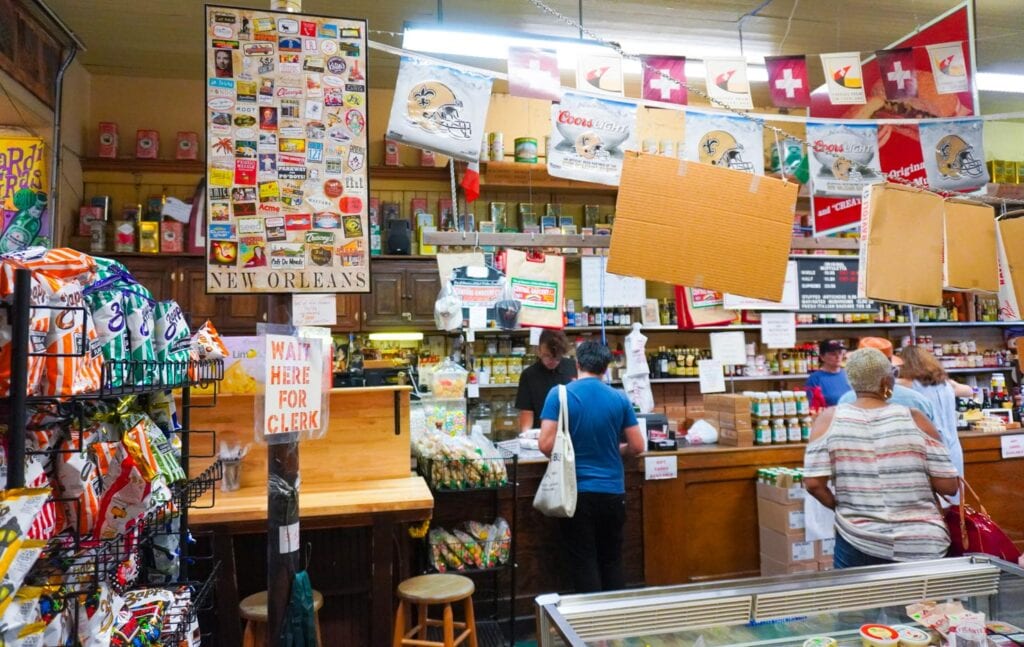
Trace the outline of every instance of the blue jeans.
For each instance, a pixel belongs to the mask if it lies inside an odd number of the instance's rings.
[[[869,555],[859,550],[842,537],[838,530],[835,537],[834,554],[834,568],[838,569],[894,563],[893,561]]]

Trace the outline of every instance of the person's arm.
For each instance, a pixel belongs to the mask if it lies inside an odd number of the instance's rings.
[[[914,421],[920,430],[928,437],[926,441],[931,440],[927,449],[928,454],[926,458],[931,486],[935,492],[948,496],[954,495],[958,492],[959,484],[959,479],[949,457],[948,451],[942,442],[940,434],[927,416],[918,410],[910,409]]]
[[[806,477],[803,480],[804,486],[807,492],[827,508],[834,510],[836,507],[835,495],[828,486],[829,477],[814,477],[810,478]]]
[[[534,428],[534,418],[532,410],[521,410],[518,416],[518,420],[521,431],[526,431]]]
[[[955,397],[963,398],[973,396],[973,390],[970,386],[963,384],[951,379],[946,381],[953,387]]]
[[[623,428],[623,434],[625,438],[626,442],[620,444],[620,454],[624,456],[633,456],[639,454],[646,450],[644,437],[638,424]]]
[[[554,444],[557,432],[557,420],[541,420],[541,432],[538,441],[538,448],[544,455],[550,457]]]

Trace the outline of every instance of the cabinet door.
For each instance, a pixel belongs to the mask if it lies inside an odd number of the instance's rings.
[[[217,294],[206,294],[206,274],[205,265],[201,266],[190,263],[180,263],[177,300],[183,311],[190,316],[192,327],[197,328],[210,319],[219,332],[224,329],[224,322],[220,320],[219,304]]]
[[[337,321],[332,329],[338,331],[354,331],[359,329],[362,301],[359,295],[338,294],[336,299]]]
[[[225,329],[236,333],[252,335],[256,334],[256,327],[258,323],[267,321],[264,315],[266,298],[260,295],[252,294],[242,294],[238,295],[223,295],[219,297],[223,305],[219,310],[221,318],[225,325]]]
[[[364,327],[369,328],[385,328],[408,325],[411,316],[408,312],[405,301],[403,297],[405,285],[405,273],[403,269],[387,269],[375,267],[371,273],[371,292],[363,297],[363,309],[365,310]]]
[[[149,289],[156,300],[176,299],[175,286],[178,271],[176,259],[171,258],[131,256],[133,257],[114,257],[125,265],[139,283]],[[187,311],[187,304],[178,299],[179,303],[184,311]]]
[[[436,265],[432,263],[417,263],[415,267],[410,267],[406,274],[406,307],[412,315],[411,323],[421,328],[434,329],[435,325],[434,316],[434,306],[441,287],[440,280]]]

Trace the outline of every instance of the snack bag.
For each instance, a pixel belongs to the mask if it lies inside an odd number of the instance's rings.
[[[63,282],[73,282],[82,287],[92,284],[97,280],[97,268],[94,258],[87,254],[70,248],[59,248],[49,249],[42,247],[32,247],[5,255],[5,257],[15,260],[35,273],[43,274]]]
[[[72,430],[71,437],[62,444],[62,451],[55,456],[57,484],[62,494],[63,504],[67,518],[73,520],[77,519],[77,531],[81,537],[88,536],[95,527],[99,511],[102,482],[100,473],[90,456],[88,439],[92,434]]]
[[[48,497],[40,510],[33,518],[31,524],[26,532],[26,536],[32,539],[47,540],[66,527],[66,520],[63,509]],[[56,489],[50,479],[49,456],[30,455],[25,457],[25,482],[27,487],[33,489],[44,489],[50,494]]]
[[[109,647],[116,617],[121,605],[115,611],[115,598],[121,598],[114,593],[106,582],[100,582],[98,589],[87,595],[82,597],[79,606],[77,633],[81,647]]]
[[[7,566],[5,573],[0,581],[0,616],[4,615],[8,606],[13,602],[15,594],[24,581],[25,577],[42,552],[46,545],[46,541],[40,540],[23,540],[17,544],[14,555]]]
[[[103,282],[111,278],[126,279],[131,280],[131,272],[121,263],[112,259],[101,257],[92,257],[96,267],[96,277],[97,282]]]
[[[452,534],[464,549],[466,557],[467,565],[471,567],[484,568],[485,560],[482,547],[471,535],[458,529],[454,529]]]
[[[41,354],[46,350],[46,340],[51,318],[49,310],[43,308],[34,308],[30,310],[28,371],[26,395],[33,395],[41,382],[44,365],[44,359]],[[0,397],[9,397],[10,383],[11,351],[12,331],[9,319],[10,311],[7,307],[0,307]],[[50,294],[57,289],[57,283],[52,279],[33,274],[31,281],[30,303],[35,306],[44,306],[48,304]],[[14,270],[21,266],[12,261],[4,259],[0,264],[0,300],[8,304],[12,303],[14,291]],[[36,356],[30,353],[41,353]]]
[[[188,324],[180,307],[175,301],[165,301],[155,304],[155,324],[154,347],[157,359],[164,364],[163,368],[162,383],[171,386],[176,386],[184,383],[187,375],[187,368],[190,355],[191,334]]]
[[[111,539],[126,532],[129,527],[135,524],[137,518],[147,510],[151,489],[151,485],[142,475],[131,456],[125,456],[116,469],[110,469],[112,478],[102,497],[98,519],[93,535],[97,539]]]
[[[46,488],[17,488],[19,489],[0,490],[0,555],[19,538],[27,534],[35,519],[44,508],[50,496],[50,490]]]
[[[92,316],[102,357],[107,365],[107,386],[118,388],[131,381],[131,375],[125,375],[130,352],[128,338],[126,332],[127,321],[122,291],[113,284],[116,278],[95,284],[85,289],[84,294],[86,304]]]
[[[181,426],[177,416],[176,405],[175,399],[170,392],[163,391],[154,394],[150,394],[148,401],[148,414],[151,419],[162,431],[169,438],[176,432],[180,431]]]
[[[81,286],[76,283],[68,282],[59,285],[49,300],[51,321],[46,339],[46,353],[41,391],[45,396],[67,396],[99,391],[102,378],[102,359],[95,329],[91,315],[86,310]]]
[[[169,590],[158,588],[148,588],[127,591],[124,595],[124,610],[129,612],[139,627],[150,640],[157,644],[163,630],[165,622],[165,615],[175,602],[175,594]]]
[[[131,414],[123,420],[129,428],[125,432],[123,441],[128,450],[146,477],[151,465],[155,468],[152,474],[161,473],[169,484],[186,480],[186,476],[167,438],[157,425],[146,414]],[[152,480],[152,476],[148,476],[148,480]]]
[[[144,385],[152,385],[159,379],[153,337],[155,321],[153,312],[155,303],[147,289],[135,282],[121,288],[126,314],[130,360],[133,364],[133,376],[135,384]]]
[[[493,555],[496,564],[504,564],[508,562],[511,543],[511,531],[507,521],[500,517],[498,517],[492,527]]]
[[[18,590],[12,602],[0,619],[0,627],[11,629],[24,627],[41,621],[40,600],[43,591],[41,587],[22,586]]]
[[[23,647],[43,647],[44,644],[43,639],[46,625],[40,622],[18,627],[12,627],[3,631],[0,635],[0,645],[5,645]]]
[[[229,353],[212,322],[206,321],[196,332],[192,337],[190,347],[192,358],[198,360],[217,359],[224,359],[228,357]]]

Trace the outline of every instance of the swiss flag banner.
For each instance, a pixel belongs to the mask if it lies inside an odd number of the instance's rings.
[[[791,56],[766,57],[765,62],[769,78],[768,83],[771,99],[774,105],[778,107],[793,108],[806,107],[810,105],[810,89],[808,79],[806,57],[801,54]]]
[[[876,52],[880,77],[882,81],[886,98],[892,100],[914,98],[918,96],[917,75],[914,59],[914,48],[906,47],[889,50],[880,50]]]
[[[687,105],[687,95],[685,65],[686,57],[674,56],[643,56],[642,61],[642,99],[683,105]]]
[[[523,47],[510,47],[507,66],[509,89],[509,93],[514,96],[559,101],[561,97],[561,82],[557,59],[557,52],[553,50]]]

